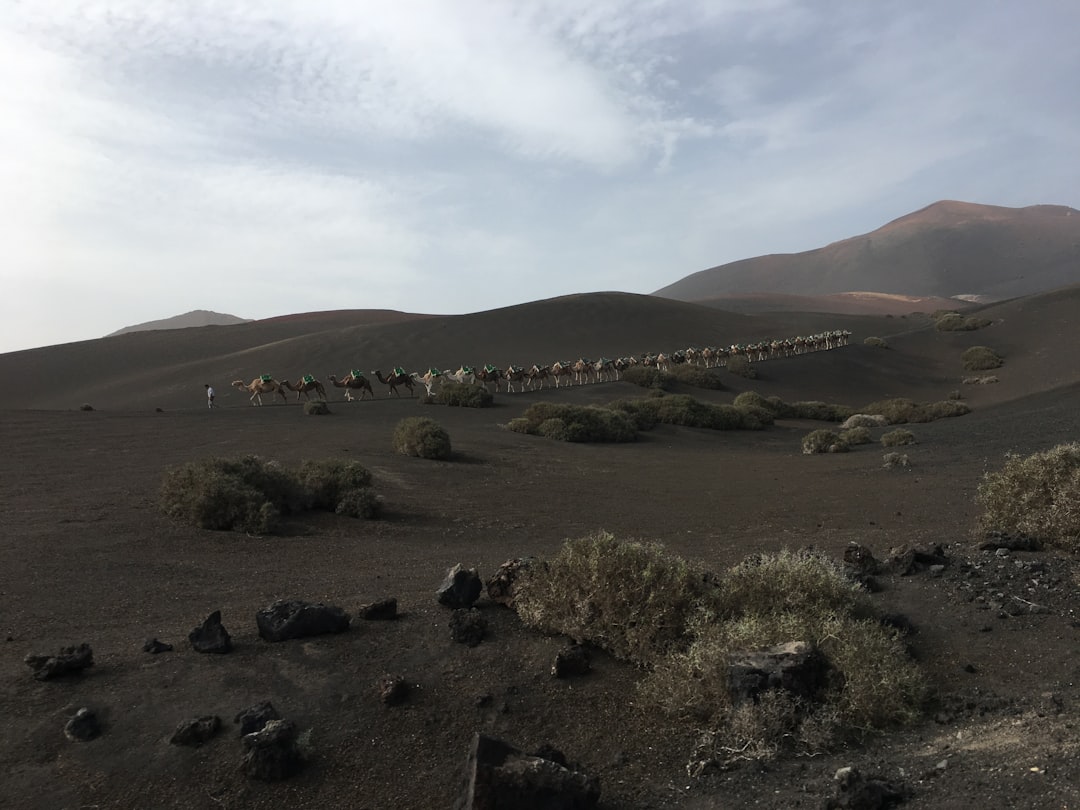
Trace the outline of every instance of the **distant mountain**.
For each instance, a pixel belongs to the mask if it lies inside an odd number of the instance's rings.
[[[1068,207],[1048,205],[1012,208],[943,200],[891,222],[870,233],[797,254],[776,254],[743,260],[697,272],[656,291],[654,295],[686,301],[702,301],[727,296],[766,293],[807,296],[822,296],[859,291],[899,295],[988,301],[1006,299],[1051,290],[1080,281],[1080,211]]]
[[[140,331],[175,329],[216,325],[231,325],[250,322],[251,319],[240,318],[233,315],[204,310],[195,310],[184,314],[165,319],[153,321],[125,327],[105,336],[107,337]]]

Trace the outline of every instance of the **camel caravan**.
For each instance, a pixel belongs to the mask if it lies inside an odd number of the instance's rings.
[[[386,376],[379,370],[371,371],[372,376],[387,389],[387,396],[400,397],[399,387],[404,387],[414,397],[416,386],[423,386],[427,396],[433,396],[447,382],[462,384],[481,384],[499,393],[501,385],[507,393],[542,390],[550,382],[556,387],[618,381],[623,371],[636,366],[652,367],[665,372],[680,364],[700,365],[705,368],[723,368],[731,357],[743,357],[751,363],[837,348],[848,345],[851,334],[848,330],[835,330],[814,335],[718,347],[693,347],[673,352],[593,360],[582,357],[575,361],[557,361],[549,365],[535,364],[528,368],[512,364],[503,369],[491,364],[478,367],[461,365],[457,370],[430,368],[425,372],[408,372],[397,366]],[[294,384],[286,380],[279,382],[270,375],[264,375],[247,384],[237,379],[231,385],[249,393],[252,405],[262,405],[262,394],[277,394],[287,403],[287,391],[296,391],[298,402],[302,396],[309,399],[311,390],[322,400],[327,400],[326,387],[309,373]],[[330,373],[326,378],[333,387],[344,389],[345,401],[368,397],[375,399],[374,387],[361,371],[354,369],[342,378]]]

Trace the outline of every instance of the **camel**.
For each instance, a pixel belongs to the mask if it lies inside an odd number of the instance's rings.
[[[474,384],[476,381],[476,373],[473,367],[462,365],[457,371],[453,372],[448,370],[443,372],[444,376],[451,381],[461,384]]]
[[[334,374],[327,375],[327,378],[331,384],[337,387],[345,389],[345,397],[346,401],[353,401],[352,390],[360,390],[360,399],[363,400],[365,394],[370,395],[374,400],[374,394],[370,382],[360,373],[354,370],[348,375],[339,381]]]
[[[545,384],[545,380],[551,375],[551,367],[534,364],[526,373],[527,386],[532,390],[533,385],[536,381],[540,382],[539,390],[543,390]]]
[[[297,401],[299,401],[301,396],[310,401],[310,391],[314,390],[322,400],[326,401],[326,391],[324,385],[311,375],[304,375],[296,384],[292,384],[289,380],[283,380],[281,384],[282,388],[297,392]]]
[[[491,364],[487,364],[475,372],[475,379],[486,387],[490,383],[494,383],[496,394],[499,389],[499,381],[502,376],[500,370]]]
[[[425,374],[421,375],[416,371],[410,375],[414,381],[424,384],[427,396],[432,396],[436,385],[441,383],[444,373],[435,368],[430,368]]]
[[[390,376],[384,378],[380,370],[374,370],[372,373],[379,381],[389,387],[388,395],[401,396],[397,389],[397,385],[402,385],[410,391],[410,396],[414,396],[414,382],[412,376],[404,371],[401,367],[397,367],[393,371]]]
[[[261,393],[278,393],[287,403],[287,397],[281,383],[275,380],[268,375],[265,375],[259,378],[255,378],[249,385],[240,380],[234,380],[231,384],[232,386],[250,393],[250,400],[251,404],[261,406],[262,404]]]
[[[527,372],[523,367],[511,365],[503,372],[503,376],[506,381],[507,392],[514,392],[514,382],[519,383],[519,389],[523,390],[525,384],[527,380]],[[531,388],[531,378],[528,381]]]
[[[591,374],[593,370],[593,361],[585,358],[579,358],[579,360],[574,362],[571,367],[573,373],[573,377],[577,384],[585,384],[591,382]]]
[[[619,378],[619,371],[613,360],[602,357],[593,364],[593,370],[596,382],[605,382],[613,379],[617,381]]]
[[[560,362],[553,363],[549,368],[549,373],[555,380],[556,387],[559,388],[561,378],[566,377],[568,385],[572,385],[572,380],[573,370],[570,362]]]

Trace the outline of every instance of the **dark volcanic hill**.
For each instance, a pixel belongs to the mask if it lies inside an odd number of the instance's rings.
[[[1063,206],[1041,205],[1022,208],[1007,208],[944,200],[893,221],[872,232],[802,253],[769,255],[739,261],[697,272],[657,291],[657,295],[690,302],[751,293],[778,293],[807,296],[821,296],[858,291],[945,298],[979,295],[984,300],[999,300],[1047,291],[1080,281],[1080,211]]]
[[[252,320],[238,317],[233,315],[204,310],[195,310],[166,319],[162,319],[125,327],[109,334],[106,337],[140,331],[187,328],[215,325],[231,325],[248,322]]]

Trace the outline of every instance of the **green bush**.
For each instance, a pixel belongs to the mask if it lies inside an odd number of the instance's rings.
[[[429,459],[441,460],[449,458],[451,454],[451,440],[445,429],[435,420],[425,417],[408,417],[398,422],[393,435],[393,446],[396,451],[405,455]]]
[[[327,510],[331,511],[336,510],[344,496],[354,490],[371,486],[372,478],[370,471],[358,462],[333,459],[302,462],[298,475],[300,483],[306,495],[308,508]]]
[[[449,381],[444,383],[435,396],[435,401],[441,404],[449,406],[481,408],[490,406],[493,401],[493,394],[482,384],[465,384]]]
[[[950,418],[967,414],[971,412],[971,408],[969,406],[955,398],[950,399],[924,405],[923,412],[929,418],[925,421],[931,421],[943,418]]]
[[[647,667],[672,650],[685,644],[688,619],[706,603],[718,597],[718,589],[702,568],[667,553],[659,544],[618,541],[611,533],[602,532],[567,542],[553,558],[531,566],[515,597],[515,608],[525,623],[544,632],[565,634],[580,643],[590,643],[624,659]]]
[[[974,331],[991,325],[992,321],[984,317],[972,316],[963,316],[956,312],[935,313],[935,328],[939,331]]]
[[[982,371],[1001,367],[1005,362],[998,354],[988,347],[984,346],[973,346],[964,351],[961,357],[964,368],[969,371]]]
[[[758,376],[756,370],[751,362],[745,355],[740,354],[728,357],[726,364],[727,371],[738,376],[750,379],[754,379]]]
[[[624,370],[620,376],[620,380],[634,384],[642,387],[663,390],[669,390],[674,380],[673,376],[654,367],[637,365]]]
[[[840,439],[837,433],[833,431],[824,429],[820,429],[812,432],[803,437],[801,444],[803,454],[813,454],[831,452],[838,452],[842,446]]]
[[[910,430],[899,428],[882,435],[880,440],[883,447],[893,447],[909,445],[915,443],[915,436]]]
[[[946,418],[964,415],[970,412],[970,407],[963,403],[952,399],[928,404],[920,404],[904,397],[870,403],[863,408],[862,412],[868,414],[877,414],[885,417],[888,424],[925,423],[941,418]]]
[[[670,374],[672,378],[683,384],[694,387],[711,390],[723,390],[723,385],[718,375],[710,370],[695,364],[681,364],[672,367]]]
[[[805,419],[834,422],[842,422],[855,413],[850,407],[816,401],[801,401],[789,404],[785,409],[785,416],[788,418]]]
[[[883,427],[887,425],[888,421],[886,417],[880,414],[864,414],[858,413],[849,417],[842,423],[841,428],[846,430],[854,428],[872,428]]]
[[[1049,450],[1024,457],[1017,454],[1009,454],[1003,467],[999,471],[986,473],[977,490],[976,502],[984,510],[977,520],[981,529],[1026,533],[1072,553],[1080,551],[1080,443],[1060,444]]]
[[[839,435],[840,441],[849,446],[868,444],[872,442],[872,434],[869,428],[860,426],[841,431]]]
[[[539,402],[529,407],[521,417],[510,422],[508,428],[515,431],[569,442],[622,442],[635,441],[637,437],[637,427],[627,413],[606,408]]]
[[[888,343],[882,338],[874,336],[869,336],[864,339],[863,344],[869,346],[879,348],[889,348]]]
[[[768,399],[754,391],[746,391],[737,395],[733,401],[733,405],[738,408],[747,408],[751,407],[768,409],[775,414],[780,410],[784,403],[776,398]]]
[[[653,398],[615,401],[607,407],[628,414],[639,430],[649,430],[658,423],[717,430],[760,429],[772,423],[771,414],[761,414],[749,409],[741,409],[731,405],[705,403],[688,395],[667,395]]]
[[[321,400],[311,400],[304,403],[304,413],[308,415],[327,415],[331,413],[327,403]]]
[[[369,487],[358,487],[344,491],[334,510],[338,514],[355,518],[375,519],[381,515],[383,504],[382,499]]]

